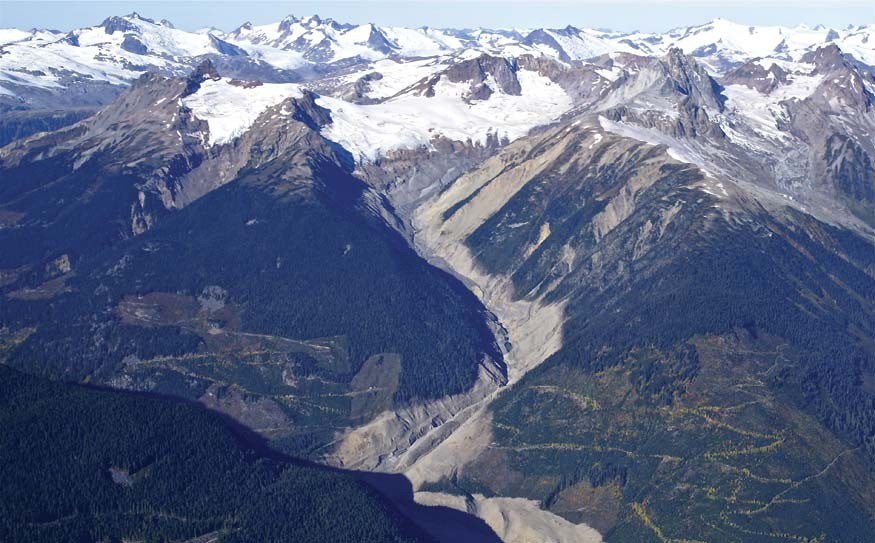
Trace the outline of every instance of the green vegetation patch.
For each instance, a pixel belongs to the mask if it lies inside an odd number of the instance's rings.
[[[783,340],[742,330],[719,336],[701,336],[682,346],[663,351],[631,349],[610,366],[590,372],[568,365],[542,365],[494,403],[495,445],[473,465],[468,466],[455,484],[464,489],[487,485],[494,493],[535,497],[553,511],[573,521],[597,526],[612,541],[775,541],[866,541],[875,529],[875,486],[864,450],[836,437],[813,415],[798,407],[793,395],[800,392],[788,379],[787,369],[797,366],[799,354]],[[689,357],[688,348],[696,350],[695,376],[680,379],[687,372],[674,372]],[[668,375],[676,375],[671,381],[682,385],[666,402],[665,387],[653,385]]]
[[[181,541],[203,536],[223,542],[295,541],[300,542],[416,541],[420,534],[369,488],[348,475],[313,466],[266,459],[245,447],[218,416],[196,406],[46,381],[0,366],[0,529],[0,540],[8,543],[102,541]]]

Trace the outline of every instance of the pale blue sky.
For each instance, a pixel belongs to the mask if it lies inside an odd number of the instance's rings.
[[[372,22],[383,25],[453,27],[563,27],[569,24],[580,27],[609,28],[622,31],[661,31],[676,27],[697,24],[719,17],[750,25],[772,24],[791,25],[802,23],[838,27],[850,24],[875,24],[875,1],[818,2],[807,0],[729,0],[724,2],[713,0],[614,0],[498,0],[476,1],[448,0],[384,0],[254,1],[196,0],[171,2],[165,1],[74,0],[30,1],[0,0],[0,27],[69,29],[97,24],[109,15],[125,14],[134,11],[154,19],[166,18],[180,28],[193,29],[211,25],[229,31],[247,20],[257,24],[277,21],[287,14],[306,15],[315,13],[345,22],[358,23]]]

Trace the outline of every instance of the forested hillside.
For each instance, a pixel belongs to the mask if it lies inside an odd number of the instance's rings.
[[[351,476],[326,469],[263,458],[240,442],[219,416],[198,406],[42,380],[0,365],[0,521],[0,542],[183,541],[265,542],[270,541],[322,542],[409,542],[427,540],[375,492]]]
[[[289,172],[289,157],[239,174],[237,180],[217,189],[135,237],[123,238],[101,225],[116,220],[102,216],[130,179],[113,178],[71,212],[48,213],[43,220],[0,231],[0,264],[8,273],[0,284],[0,359],[13,367],[40,375],[204,400],[257,430],[268,430],[277,447],[297,456],[307,456],[331,440],[336,428],[368,420],[391,406],[467,391],[476,380],[482,363],[501,371],[502,359],[481,304],[458,280],[422,261],[400,236],[366,207],[365,185],[338,166],[323,160],[303,170]],[[74,193],[96,173],[84,168],[65,177],[57,171],[40,180],[38,192],[55,183]],[[8,184],[27,183],[28,174],[10,169]],[[250,417],[241,416],[238,393],[247,395]],[[372,366],[386,360],[385,371],[374,372]],[[54,263],[40,264],[50,254]]]

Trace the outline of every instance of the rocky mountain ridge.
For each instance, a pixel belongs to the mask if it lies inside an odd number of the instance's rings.
[[[697,58],[711,73],[722,74],[755,57],[774,57],[793,62],[821,46],[832,44],[870,66],[875,62],[871,42],[872,26],[852,26],[842,29],[795,27],[747,27],[722,20],[659,34],[623,33],[578,28],[522,30],[404,28],[346,24],[314,16],[299,18],[290,16],[277,23],[257,26],[247,23],[228,33],[212,29],[195,32],[179,30],[166,20],[156,21],[134,13],[126,16],[109,17],[99,25],[63,33],[58,31],[5,29],[0,32],[0,95],[4,109],[36,109],[59,103],[81,106],[105,103],[145,71],[157,71],[167,75],[181,75],[205,58],[213,59],[227,75],[276,82],[311,80],[328,71],[340,71],[387,59],[396,63],[409,60],[458,56],[478,52],[511,58],[526,54],[551,57],[565,63],[575,63],[603,55],[621,53],[660,57],[676,47]]]

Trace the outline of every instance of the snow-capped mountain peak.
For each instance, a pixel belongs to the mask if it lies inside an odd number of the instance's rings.
[[[469,29],[408,28],[344,23],[316,15],[300,16],[290,15],[274,23],[259,25],[246,23],[227,33],[214,28],[190,32],[176,28],[169,22],[132,14],[109,17],[98,25],[64,33],[42,30],[0,29],[0,107],[17,109],[63,105],[94,105],[106,102],[142,73],[153,70],[166,75],[183,75],[205,58],[212,58],[231,76],[278,82],[294,82],[335,73],[358,79],[373,70],[374,63],[382,63],[378,72],[400,72],[428,57],[442,64],[472,58],[484,53],[509,58],[528,56],[551,58],[572,66],[594,58],[617,54],[659,57],[676,48],[697,59],[709,74],[721,76],[757,57],[795,63],[824,45],[837,45],[845,55],[867,66],[875,65],[874,25],[851,25],[846,28],[749,26],[722,19],[660,33],[622,33],[584,28],[571,24],[559,29],[544,28],[492,30],[483,28]],[[394,86],[396,93],[404,84]]]

